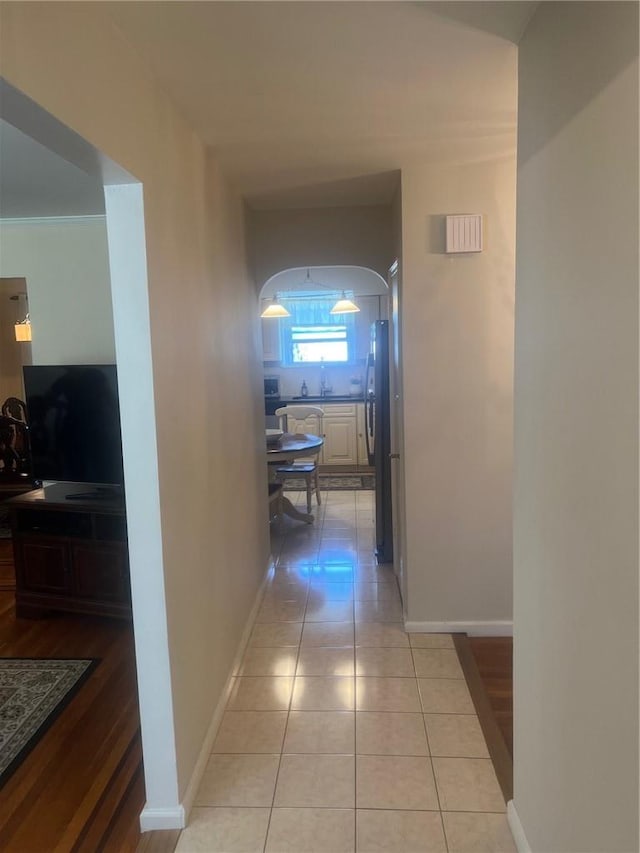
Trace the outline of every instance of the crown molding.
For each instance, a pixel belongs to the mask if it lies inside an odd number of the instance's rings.
[[[64,224],[68,225],[77,224],[86,224],[99,221],[106,221],[106,214],[95,214],[93,215],[58,216],[48,217],[0,218],[0,226],[11,225],[29,226],[56,225]]]

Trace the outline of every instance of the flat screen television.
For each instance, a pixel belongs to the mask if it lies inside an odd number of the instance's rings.
[[[25,366],[23,370],[34,480],[49,480],[75,482],[110,487],[108,491],[117,493],[124,483],[116,365],[41,365]]]

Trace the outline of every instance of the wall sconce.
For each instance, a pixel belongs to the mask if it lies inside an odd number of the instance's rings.
[[[32,330],[30,317],[27,309],[24,319],[17,321],[14,325],[15,340],[18,342],[32,342]],[[28,309],[28,301],[26,292],[10,296],[11,301],[19,301],[21,297],[24,297],[25,302],[25,306]]]
[[[23,320],[18,322],[14,326],[16,342],[32,342],[32,328],[28,312]]]

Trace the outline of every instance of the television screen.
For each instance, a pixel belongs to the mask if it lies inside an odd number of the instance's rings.
[[[121,486],[124,482],[116,365],[81,365],[61,366],[36,365],[23,367],[34,479],[53,480]]]

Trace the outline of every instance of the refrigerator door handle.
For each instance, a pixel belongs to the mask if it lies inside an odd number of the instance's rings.
[[[365,420],[364,429],[364,435],[367,447],[367,457],[369,461],[369,465],[375,464],[373,454],[373,431],[374,427],[373,412],[373,403],[374,399],[373,394],[369,397],[369,402],[364,404],[364,416]]]

